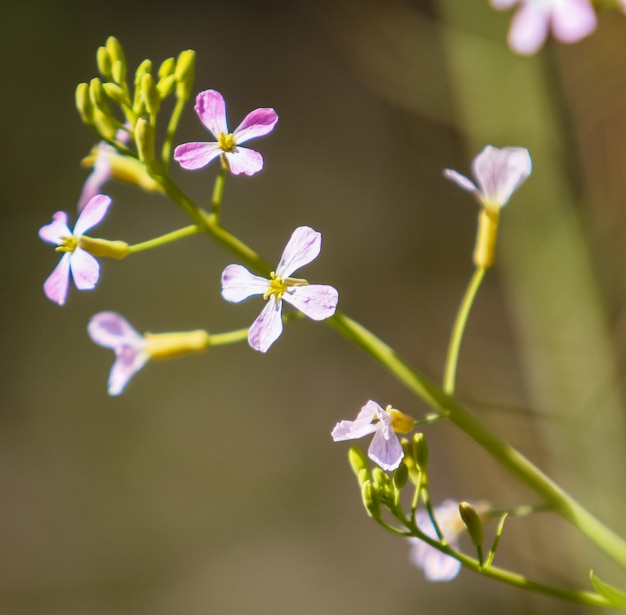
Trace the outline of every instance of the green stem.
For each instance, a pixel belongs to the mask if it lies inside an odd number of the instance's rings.
[[[210,334],[208,344],[209,347],[224,345],[235,343],[242,341],[247,340],[248,332],[249,328],[245,328],[224,333],[216,334]]]
[[[211,211],[216,220],[219,221],[224,188],[225,179],[228,169],[222,166],[215,180],[212,197],[212,207]]]
[[[443,390],[448,394],[453,395],[455,388],[456,373],[461,343],[471,308],[473,304],[479,288],[487,270],[485,267],[476,267],[459,308],[453,328],[448,349],[444,373]]]
[[[163,235],[150,240],[129,246],[129,253],[135,253],[161,246],[198,233],[202,230],[198,226],[194,224]]]
[[[175,106],[170,117],[162,149],[162,160],[164,168],[167,170],[172,154],[172,147],[174,136],[187,99],[177,98]]]

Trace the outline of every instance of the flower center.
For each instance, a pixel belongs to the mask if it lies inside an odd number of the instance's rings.
[[[221,149],[225,152],[233,152],[236,148],[236,143],[232,133],[227,134],[221,133],[218,137],[218,144]]]
[[[55,249],[55,251],[62,252],[74,252],[78,244],[77,238],[73,236],[67,236],[65,237],[60,237],[60,241],[59,245]]]
[[[266,301],[270,296],[274,295],[278,301],[282,300],[283,295],[287,292],[289,287],[304,286],[308,285],[308,281],[304,279],[292,278],[284,278],[276,276],[275,272],[271,272],[268,287],[263,296]]]

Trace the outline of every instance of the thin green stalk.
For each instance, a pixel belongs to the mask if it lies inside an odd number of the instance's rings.
[[[215,180],[212,197],[212,209],[211,211],[215,219],[219,221],[225,181],[225,179],[228,169],[222,165],[218,174]]]
[[[163,235],[150,240],[139,243],[129,246],[129,253],[136,253],[158,247],[201,232],[201,230],[198,226],[194,224]]]
[[[169,163],[171,159],[173,139],[187,99],[177,98],[175,106],[170,117],[162,149],[162,162],[165,169],[167,170]]]
[[[247,340],[249,328],[245,328],[224,333],[214,334],[210,334],[208,344],[209,347],[231,344]]]
[[[444,373],[443,388],[444,392],[451,395],[454,393],[457,367],[461,343],[471,308],[473,304],[479,288],[487,270],[485,267],[476,267],[461,303],[454,324],[449,344]]]

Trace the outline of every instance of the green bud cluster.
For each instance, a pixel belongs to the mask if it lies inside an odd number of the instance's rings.
[[[400,441],[404,452],[404,463],[407,467],[408,475],[415,485],[421,484],[425,487],[428,483],[428,468],[429,452],[427,442],[423,433],[416,433],[411,440],[404,438]]]

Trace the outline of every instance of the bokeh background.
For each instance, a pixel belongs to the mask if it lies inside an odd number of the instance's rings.
[[[106,381],[113,354],[92,344],[84,329],[96,311],[116,309],[140,330],[230,329],[249,325],[261,306],[257,300],[233,307],[219,298],[219,273],[232,257],[200,236],[122,261],[103,262],[100,286],[92,293],[72,291],[64,309],[46,300],[41,286],[57,259],[36,232],[60,208],[73,214],[86,172],[78,163],[94,142],[73,108],[74,86],[96,75],[95,51],[112,33],[122,42],[131,68],[148,56],[156,64],[188,47],[197,50],[197,90],[218,88],[227,98],[232,127],[255,106],[275,106],[281,118],[274,133],[257,144],[267,163],[263,174],[227,180],[223,217],[226,226],[273,262],[295,226],[307,224],[323,232],[324,250],[305,276],[339,288],[341,309],[375,331],[431,378],[440,380],[450,326],[470,274],[477,208],[470,197],[440,176],[446,166],[468,173],[471,159],[486,143],[529,147],[535,172],[503,213],[497,265],[489,274],[470,319],[459,367],[458,396],[614,528],[625,533],[624,390],[626,334],[626,16],[605,11],[594,36],[574,46],[549,45],[534,58],[517,58],[505,46],[510,14],[491,11],[486,0],[282,2],[80,2],[5,2],[0,10],[3,127],[0,268],[3,285],[0,451],[0,611],[3,615],[336,614],[479,613],[583,613],[587,610],[506,588],[465,571],[450,584],[430,584],[408,563],[408,546],[367,519],[346,457],[347,445],[331,443],[330,429],[341,418],[350,418],[370,398],[421,417],[429,409],[324,324],[294,323],[265,357],[241,345],[145,367],[119,399],[106,396]],[[496,561],[563,586],[585,586],[590,566],[604,580],[623,585],[624,575],[571,529],[548,515],[509,521]],[[537,501],[449,424],[437,424],[425,430],[431,447],[432,498],[487,499],[500,508]],[[114,207],[96,235],[135,243],[185,225],[188,219],[166,199],[111,184]],[[208,203],[216,166],[194,173],[173,172],[197,202]],[[176,142],[204,139],[204,130],[190,107],[184,117]]]

